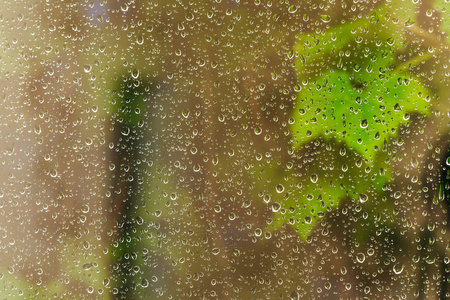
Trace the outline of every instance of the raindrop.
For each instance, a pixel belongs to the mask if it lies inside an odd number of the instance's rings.
[[[329,23],[331,21],[331,17],[328,15],[323,14],[321,15],[320,16],[321,21],[325,23]]]
[[[194,19],[194,15],[190,12],[186,13],[185,17],[187,21],[192,21]]]
[[[280,203],[276,202],[275,201],[272,205],[272,210],[273,212],[277,212],[279,211],[281,207]]]
[[[297,5],[292,5],[288,8],[288,12],[291,13],[295,13],[297,10]]]
[[[184,118],[188,118],[190,114],[190,110],[188,109],[183,109],[182,111],[182,115]]]
[[[394,273],[398,275],[398,274],[402,273],[403,269],[404,269],[404,265],[400,262],[399,262],[395,264],[393,268]]]
[[[144,36],[142,35],[138,35],[137,40],[136,38],[136,42],[138,45],[142,45],[144,42]]]
[[[282,184],[278,184],[276,187],[277,194],[278,193],[282,193],[284,190],[285,189],[283,185]]]
[[[366,194],[362,193],[359,195],[359,200],[362,204],[363,203],[367,202],[368,198],[368,196]]]
[[[84,70],[86,73],[90,73],[92,69],[92,66],[89,64],[88,64],[84,66]]]
[[[89,205],[85,204],[83,206],[82,204],[81,211],[84,213],[88,213],[89,211]]]
[[[149,281],[148,280],[144,278],[143,280],[142,278],[141,285],[143,288],[147,288],[149,285]]]
[[[367,128],[368,126],[368,120],[367,119],[363,119],[360,124],[361,128]]]
[[[356,258],[359,263],[363,263],[365,261],[365,257],[364,253],[361,253],[361,252],[357,254],[356,257]]]

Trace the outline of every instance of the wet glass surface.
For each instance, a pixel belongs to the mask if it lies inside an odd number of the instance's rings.
[[[450,216],[449,58],[450,4],[445,1],[294,1],[284,0],[132,1],[6,1],[0,10],[1,47],[0,56],[0,298],[67,299],[450,299],[450,240],[448,220]]]

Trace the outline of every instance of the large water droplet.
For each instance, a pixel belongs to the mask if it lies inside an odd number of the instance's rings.
[[[402,273],[403,269],[404,269],[404,265],[400,262],[399,262],[395,264],[393,268],[394,273],[398,275],[398,274]]]

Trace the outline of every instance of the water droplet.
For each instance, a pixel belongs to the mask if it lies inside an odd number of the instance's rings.
[[[364,253],[361,253],[361,252],[357,254],[356,257],[356,258],[359,263],[363,263],[365,261],[365,257]]]
[[[108,286],[110,283],[110,279],[106,278],[103,280],[103,285],[106,286]]]
[[[127,126],[125,126],[125,127],[121,129],[121,134],[125,136],[128,136],[129,135],[131,131],[129,127]]]
[[[89,64],[88,64],[84,66],[84,71],[87,73],[91,72],[92,68],[93,67]]]
[[[260,228],[256,228],[255,231],[255,236],[259,237],[260,236],[262,235],[262,230]]]
[[[194,15],[190,12],[186,13],[185,17],[187,21],[192,21],[194,19]]]
[[[34,129],[35,133],[39,135],[41,133],[41,129],[40,125],[36,125]]]
[[[84,213],[88,213],[89,211],[89,205],[85,204],[81,206],[81,211]]]
[[[128,11],[128,5],[125,3],[124,2],[121,6],[121,10],[124,12]]]
[[[145,40],[143,35],[138,35],[137,40],[136,38],[136,42],[138,45],[142,45],[144,43],[144,39]]]
[[[139,70],[135,69],[133,69],[131,76],[135,79],[137,79],[139,76]]]
[[[278,193],[282,193],[284,190],[285,189],[283,185],[282,184],[278,184],[276,187],[276,190]]]
[[[311,182],[313,183],[317,183],[318,179],[318,175],[314,173],[314,175],[313,173],[310,177]]]
[[[362,204],[363,203],[367,202],[368,198],[368,196],[366,194],[362,193],[359,195],[359,200]]]
[[[244,201],[242,205],[245,209],[246,208],[250,207],[251,203],[251,200],[248,200],[248,199]]]
[[[367,128],[368,126],[368,120],[367,119],[363,119],[361,122],[360,126],[362,127],[360,128]]]
[[[288,8],[288,12],[291,13],[295,13],[297,10],[297,5],[292,5]]]
[[[430,254],[425,258],[425,262],[429,264],[434,264],[435,260],[436,262],[436,256],[434,254]]]
[[[272,205],[272,210],[273,212],[277,212],[279,211],[281,207],[280,203],[276,202],[275,201]]]
[[[147,279],[143,278],[141,282],[141,285],[143,288],[147,288],[149,285],[149,281]]]
[[[82,266],[84,270],[88,270],[94,265],[91,263],[86,263]]]
[[[331,17],[328,15],[323,14],[321,15],[320,16],[321,21],[325,23],[329,23],[331,21]]]
[[[398,274],[402,273],[403,269],[404,269],[404,265],[400,262],[399,262],[395,264],[393,268],[394,273],[398,275]]]
[[[182,111],[182,115],[184,118],[188,118],[190,114],[190,110],[188,109],[183,109]]]
[[[405,23],[405,27],[410,27],[414,25],[416,23],[410,19],[408,19]]]
[[[220,253],[220,249],[218,248],[213,248],[212,251],[213,256],[214,255],[218,255]]]

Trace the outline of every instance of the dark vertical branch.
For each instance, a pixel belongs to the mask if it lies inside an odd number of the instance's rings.
[[[125,78],[116,94],[115,107],[114,142],[114,161],[110,168],[113,172],[112,183],[114,190],[112,207],[117,221],[117,241],[113,246],[112,254],[115,262],[113,267],[116,278],[114,293],[121,299],[132,299],[133,292],[136,288],[136,284],[139,268],[136,263],[137,257],[136,253],[137,243],[139,238],[136,231],[136,210],[143,194],[142,187],[139,183],[142,179],[142,173],[139,167],[138,162],[142,155],[142,146],[145,105],[146,97],[149,93],[149,87],[144,86],[144,83],[138,80],[132,80]]]
[[[446,154],[441,162],[441,168],[442,168],[439,180],[440,184],[439,196],[440,200],[444,202],[443,205],[447,211],[445,217],[448,226],[450,219],[450,149],[448,149]],[[450,291],[449,289],[450,281],[450,266],[445,263],[444,259],[446,256],[444,252],[440,259],[442,276],[440,296],[440,299],[448,299]],[[448,244],[444,246],[448,249]]]

